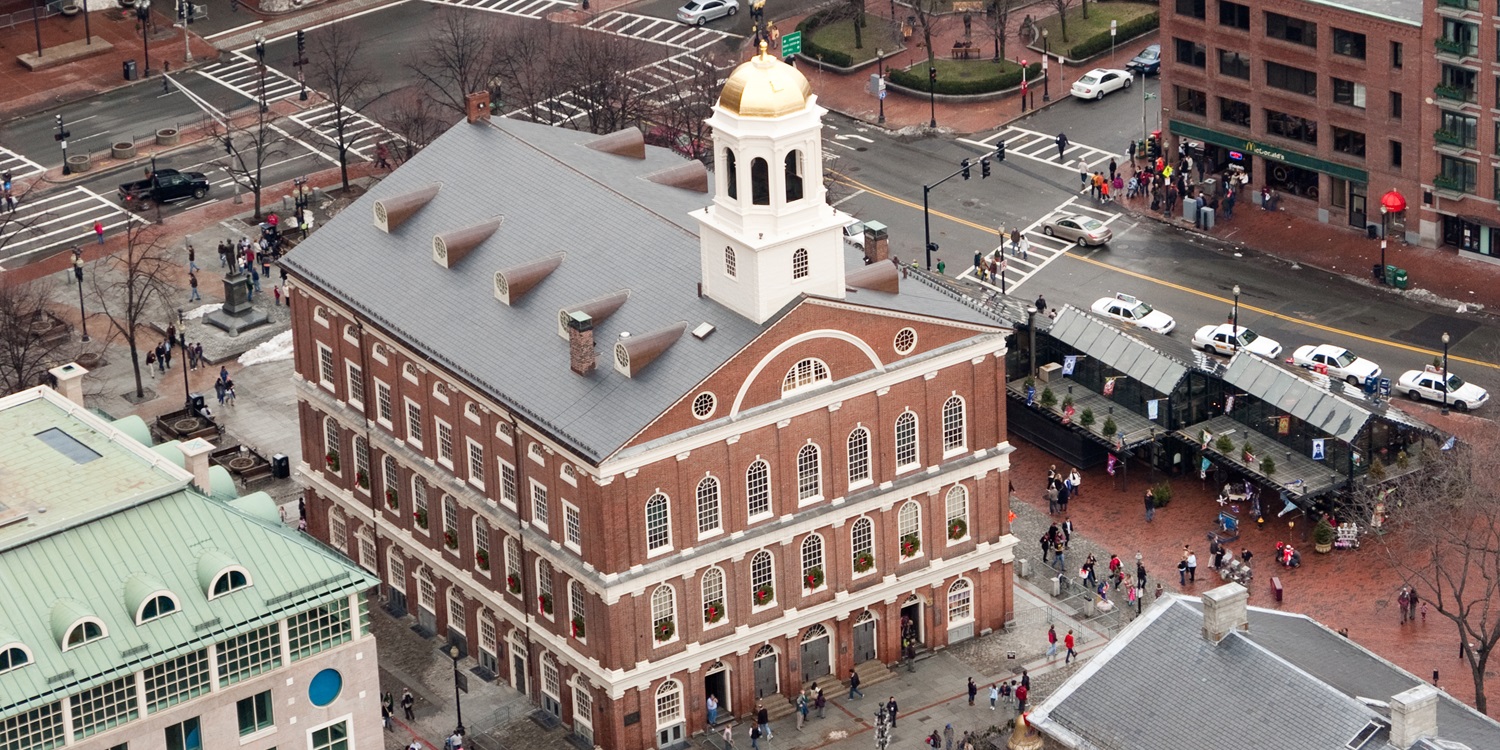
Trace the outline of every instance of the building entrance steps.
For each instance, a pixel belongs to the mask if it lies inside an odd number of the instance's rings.
[[[792,717],[796,710],[794,699],[778,694],[774,695],[767,695],[759,700],[767,710],[770,720],[774,722],[785,718]]]
[[[869,661],[856,666],[855,670],[859,675],[861,683],[861,692],[867,692],[870,687],[880,684],[896,677],[896,672],[894,668],[876,661]],[[848,679],[840,682],[844,695],[848,696]],[[829,693],[825,687],[825,698]]]

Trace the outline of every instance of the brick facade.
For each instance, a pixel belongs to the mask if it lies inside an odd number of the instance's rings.
[[[1500,154],[1500,134],[1494,113],[1500,106],[1500,78],[1495,77],[1493,67],[1500,58],[1500,45],[1495,18],[1478,3],[1467,0],[1434,0],[1424,3],[1422,49],[1429,74],[1416,95],[1427,101],[1421,108],[1421,127],[1424,161],[1422,179],[1429,188],[1425,193],[1409,196],[1413,211],[1420,210],[1423,243],[1458,249],[1461,257],[1500,262],[1500,171],[1494,155]]]

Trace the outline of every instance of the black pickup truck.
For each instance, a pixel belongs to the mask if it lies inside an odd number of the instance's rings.
[[[159,169],[146,179],[119,185],[118,192],[121,202],[127,205],[135,204],[140,205],[150,202],[169,203],[190,198],[202,198],[208,194],[210,185],[204,174],[197,172],[180,172],[170,169]]]

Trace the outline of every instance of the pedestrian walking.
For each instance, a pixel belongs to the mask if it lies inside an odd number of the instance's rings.
[[[1059,491],[1055,482],[1049,483],[1049,485],[1045,493],[1045,497],[1047,501],[1050,515],[1056,515],[1059,511]]]
[[[1141,561],[1138,561],[1136,568],[1136,587],[1140,589],[1144,589],[1147,581],[1147,572],[1145,567]]]
[[[217,249],[221,265],[221,269],[227,267],[229,249],[225,241],[220,241]]]
[[[863,698],[864,694],[859,690],[860,676],[854,668],[849,669],[849,683],[850,687],[849,692],[848,699],[852,700],[858,698]]]
[[[721,735],[723,739],[725,747],[730,750],[734,749],[734,744],[732,724],[725,726]]]
[[[1057,649],[1058,637],[1055,631],[1055,626],[1049,624],[1047,635],[1049,645],[1046,654],[1048,658],[1055,656]]]
[[[817,718],[821,719],[825,719],[826,703],[826,699],[822,687],[816,687],[816,693],[814,701],[814,706],[817,712]]]
[[[1138,145],[1136,141],[1132,139],[1127,148],[1127,155],[1129,160],[1133,165],[1136,159]]]
[[[953,750],[954,731],[951,723],[947,723],[943,731],[943,741],[945,750]]]
[[[190,271],[190,297],[189,301],[201,301],[201,296],[199,292],[199,285],[196,273]]]
[[[1018,686],[1015,692],[1018,713],[1023,714],[1026,712],[1026,704],[1029,692],[1029,687],[1025,684]]]
[[[750,731],[751,747],[752,750],[758,750],[759,746],[758,744],[759,740],[763,735],[763,732],[760,725],[753,725]]]
[[[999,688],[997,683],[992,683],[989,694],[990,707],[993,712],[996,708],[996,706],[1000,693]]]
[[[1080,192],[1084,192],[1088,189],[1090,178],[1090,173],[1088,165],[1084,158],[1080,157],[1077,162],[1076,167],[1080,176],[1080,184],[1081,188]]]
[[[756,719],[757,725],[760,730],[762,736],[769,740],[773,738],[770,730],[768,711],[763,704],[757,703]]]
[[[718,700],[714,694],[710,694],[707,698],[706,703],[706,709],[708,722],[709,726],[713,726],[716,722],[717,713],[719,704]]]
[[[1154,520],[1155,501],[1154,494],[1152,488],[1147,488],[1144,498],[1145,514],[1145,519],[1148,523]]]
[[[1044,314],[1047,309],[1047,304],[1044,295],[1039,295],[1034,304],[1039,314]]]
[[[1108,167],[1109,178],[1111,182],[1115,179],[1117,171],[1117,163],[1115,159],[1111,157]]]
[[[1409,591],[1407,587],[1403,587],[1399,593],[1397,598],[1400,617],[1400,624],[1405,624],[1408,619],[1408,607],[1410,600]]]
[[[972,677],[969,677],[967,685],[968,703],[970,707],[974,706],[978,690],[977,684]]]
[[[886,706],[892,729],[897,726],[898,704],[896,699],[893,694],[889,698]]]
[[[806,691],[801,691],[798,695],[796,703],[796,727],[798,731],[802,731],[807,717],[809,707],[807,698]]]
[[[377,144],[376,155],[376,168],[390,169],[389,158],[389,149],[386,143],[383,141]]]
[[[383,727],[386,731],[392,731],[392,722],[391,707],[382,701],[381,708],[381,715]]]
[[[104,244],[104,227],[101,220],[96,220],[93,227],[93,230],[97,238],[97,243],[101,245]]]
[[[1066,517],[1060,528],[1060,532],[1062,536],[1062,541],[1065,548],[1069,548],[1074,527],[1069,517]]]
[[[222,406],[224,404],[226,389],[223,381],[215,381],[214,385],[218,404]],[[151,355],[148,352],[148,364]],[[408,712],[407,719],[412,719]]]
[[[406,720],[414,720],[414,710],[413,712],[414,701],[413,697],[409,689],[404,689],[401,704],[404,714]]]
[[[1188,556],[1186,560],[1188,579],[1190,583],[1196,583],[1196,576],[1197,560],[1195,552],[1189,552]]]
[[[1419,598],[1414,588],[1409,590],[1408,614],[1408,618],[1415,623],[1417,616],[1417,611],[1419,602]]]
[[[1065,665],[1069,663],[1072,658],[1076,658],[1074,632],[1070,628],[1064,638],[1064,643],[1066,650]]]
[[[1064,158],[1064,155],[1069,145],[1069,140],[1065,133],[1059,133],[1056,138],[1055,141],[1058,151],[1058,157],[1060,161]]]
[[[1029,252],[1030,244],[1029,239],[1024,236],[1022,236],[1016,246],[1017,254],[1024,260],[1029,260]]]

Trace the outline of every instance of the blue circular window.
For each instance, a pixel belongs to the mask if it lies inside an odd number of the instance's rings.
[[[343,683],[341,673],[332,668],[322,670],[314,676],[309,685],[308,692],[310,701],[317,707],[326,707],[336,700],[341,692]]]

